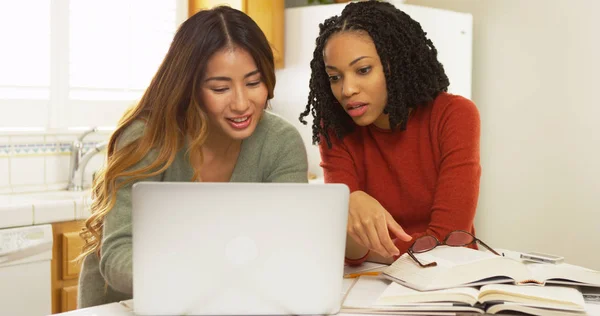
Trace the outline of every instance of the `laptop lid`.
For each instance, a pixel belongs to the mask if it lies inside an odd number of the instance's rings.
[[[349,188],[341,184],[243,183],[196,183],[140,182],[133,185],[132,193],[133,215],[133,268],[134,312],[139,315],[201,315],[336,314],[341,306],[342,283],[349,197]]]

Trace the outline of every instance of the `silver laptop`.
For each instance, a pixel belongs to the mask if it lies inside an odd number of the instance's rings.
[[[348,187],[340,184],[224,183],[187,183],[141,182],[134,185],[132,191],[133,215],[133,306],[135,315],[265,315],[336,314],[341,306],[342,283],[349,197]]]

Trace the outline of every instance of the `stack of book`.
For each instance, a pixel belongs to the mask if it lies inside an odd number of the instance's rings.
[[[488,252],[461,247],[439,247],[428,252],[416,255],[422,263],[434,261],[438,264],[433,267],[422,268],[407,255],[403,255],[390,266],[384,268],[379,276],[369,275],[358,277],[344,298],[342,312],[368,314],[446,315],[450,313],[498,314],[509,313],[520,313],[534,315],[587,315],[582,289],[589,288],[600,289],[600,272],[565,263],[555,264],[534,263],[521,260],[512,256],[498,256]]]

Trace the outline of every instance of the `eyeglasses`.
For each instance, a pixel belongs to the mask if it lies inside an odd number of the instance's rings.
[[[483,246],[496,255],[500,256],[500,254],[470,233],[462,230],[456,230],[449,233],[442,243],[435,237],[431,235],[427,235],[417,238],[407,251],[413,260],[415,260],[422,268],[438,266],[436,262],[432,262],[425,264],[423,264],[416,258],[415,253],[423,253],[431,250],[440,245],[445,245],[453,247],[461,247],[468,246],[474,243],[478,242]]]

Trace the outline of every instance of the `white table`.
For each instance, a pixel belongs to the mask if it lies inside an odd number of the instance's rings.
[[[136,316],[133,312],[133,300],[118,302],[89,308],[77,310],[55,315],[66,316]],[[352,268],[346,267],[344,273],[354,273],[373,269],[378,270],[381,265],[370,263],[368,263],[359,268]],[[587,315],[600,316],[600,303],[596,304],[587,303],[586,307],[588,311]],[[342,298],[347,292],[353,284],[354,279],[344,279]],[[336,316],[381,316],[379,315],[355,314],[340,313]]]
[[[122,302],[120,303],[114,303],[92,307],[58,314],[54,315],[75,316],[135,316],[132,310],[128,307]]]
[[[128,307],[127,302],[122,302],[120,303],[114,303],[83,309],[73,311],[65,313],[57,314],[63,316],[135,316],[131,308]],[[586,304],[586,308],[589,310],[587,315],[591,315],[600,316],[600,304]],[[336,316],[356,315],[361,316],[372,316],[365,314],[349,314],[341,313]]]
[[[114,303],[78,310],[55,315],[66,316],[134,316],[132,305],[132,300]],[[600,303],[596,304],[586,303],[587,315],[600,316]],[[341,313],[336,316],[379,316],[381,315],[351,314]],[[345,292],[351,284],[350,282],[345,282],[344,287]]]
[[[104,305],[82,309],[77,310],[53,315],[68,316],[136,316],[133,312],[133,300],[128,300],[117,303],[112,303]],[[344,279],[342,297],[344,296],[353,283],[354,279]]]

